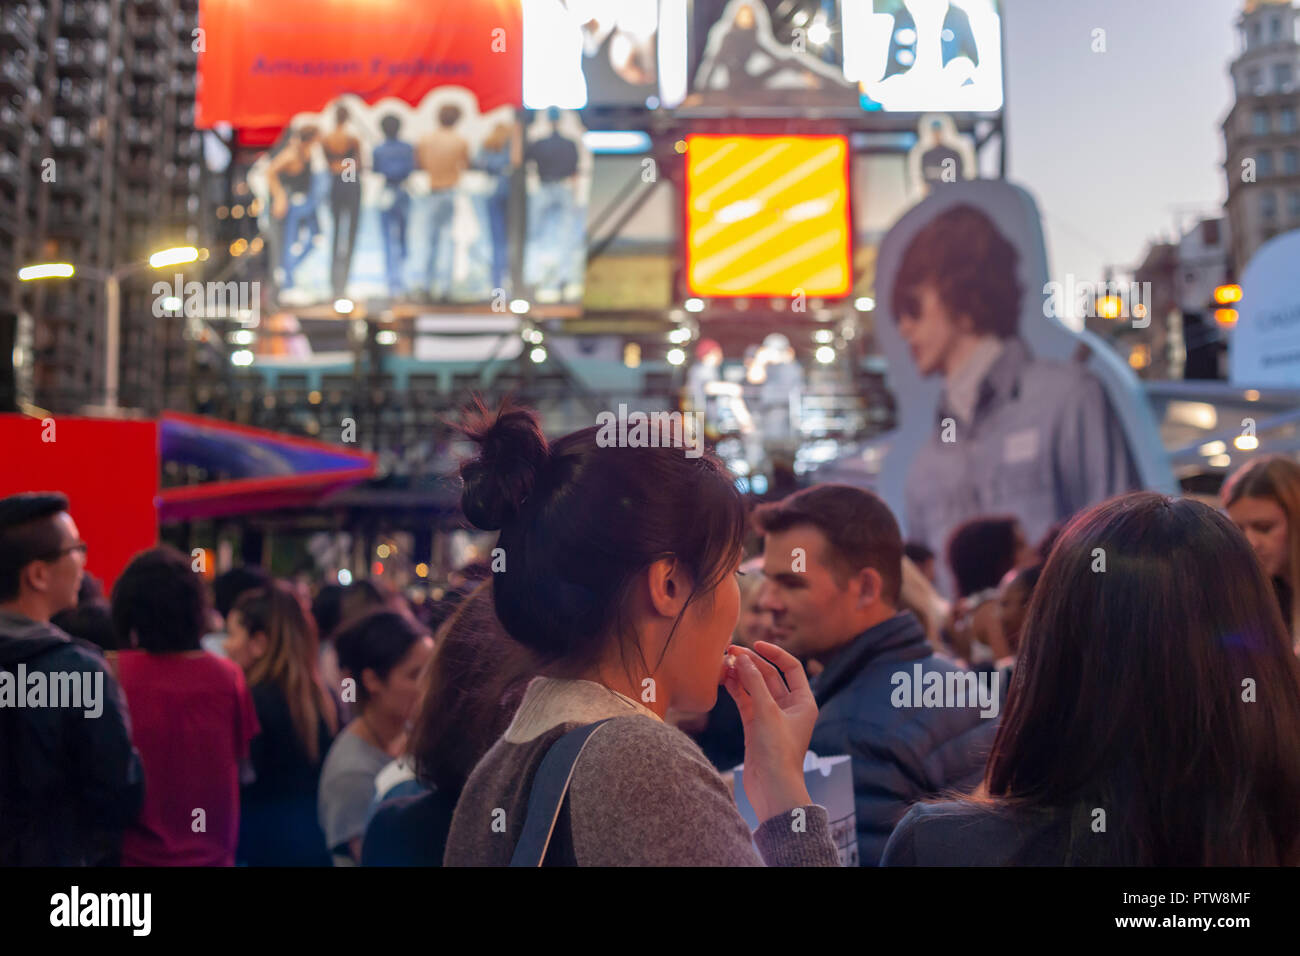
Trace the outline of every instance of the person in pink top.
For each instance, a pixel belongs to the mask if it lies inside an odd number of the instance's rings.
[[[124,650],[117,652],[116,670],[127,701],[135,741],[145,769],[145,798],[140,817],[123,835],[122,864],[129,866],[233,866],[238,838],[241,775],[249,773],[250,742],[260,731],[253,702],[238,664],[200,649],[207,598],[204,586],[187,557],[167,546],[138,553],[117,581],[111,598],[114,627]]]

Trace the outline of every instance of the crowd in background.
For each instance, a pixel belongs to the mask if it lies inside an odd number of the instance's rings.
[[[1300,607],[1300,466],[1282,457],[1251,462],[1225,484],[1220,510],[1196,501],[1135,492],[1094,506],[1030,543],[1013,516],[983,516],[954,530],[941,554],[903,540],[895,515],[869,490],[820,484],[754,507],[716,460],[664,448],[603,448],[590,428],[549,443],[531,412],[509,407],[465,421],[480,454],[462,467],[464,516],[509,554],[509,573],[473,565],[438,605],[418,608],[374,579],[307,592],[256,567],[235,568],[206,583],[188,556],[162,545],[136,555],[106,597],[84,569],[86,550],[65,497],[50,492],[0,500],[0,673],[81,674],[103,682],[102,713],[19,704],[0,693],[0,863],[71,865],[472,865],[508,863],[525,833],[532,782],[551,747],[572,730],[601,722],[574,768],[544,856],[547,865],[839,865],[829,819],[805,789],[804,752],[850,756],[860,864],[1300,864]],[[900,706],[894,694],[898,673],[980,674],[1000,687],[1001,711],[992,717],[971,706]],[[738,812],[729,771],[744,762],[743,789],[760,822],[753,832]]]

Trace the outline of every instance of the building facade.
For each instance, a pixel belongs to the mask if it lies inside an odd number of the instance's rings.
[[[1232,264],[1239,277],[1256,250],[1274,236],[1300,227],[1300,13],[1290,0],[1248,0],[1237,22],[1239,53],[1230,68],[1236,100],[1223,124],[1228,199],[1226,209],[1232,232]]]
[[[127,273],[124,267],[145,259],[152,250],[177,245],[198,245],[202,138],[194,129],[198,0],[28,0],[0,10],[0,357],[0,410],[29,406],[67,414],[104,400],[106,287],[102,276],[121,269],[120,402],[152,412],[168,404],[169,393],[184,394],[187,355],[182,321],[154,316],[152,286],[159,275],[146,268]],[[18,268],[36,262],[69,262],[78,269],[75,278],[18,282]]]

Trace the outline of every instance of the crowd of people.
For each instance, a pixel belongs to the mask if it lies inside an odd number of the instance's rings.
[[[208,585],[188,556],[162,545],[136,555],[104,598],[83,572],[87,547],[62,494],[32,493],[0,500],[0,863],[62,865],[842,865],[827,811],[809,796],[804,754],[850,757],[857,859],[861,865],[1271,865],[1300,863],[1300,626],[1300,464],[1261,458],[1230,477],[1218,508],[1196,500],[1135,491],[1086,509],[1031,543],[1014,516],[983,515],[955,529],[941,555],[905,541],[892,511],[870,490],[822,483],[755,507],[717,459],[663,447],[603,447],[594,427],[548,442],[532,411],[508,406],[469,413],[462,428],[479,450],[461,469],[465,520],[496,538],[509,570],[473,569],[430,617],[371,579],[308,593],[255,567],[230,570]],[[1002,703],[899,698],[900,674],[943,688],[979,677]],[[740,785],[759,822],[753,830],[736,805]]]

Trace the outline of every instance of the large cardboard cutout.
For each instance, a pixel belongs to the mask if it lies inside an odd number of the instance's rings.
[[[1045,247],[1038,212],[1028,192],[999,180],[949,184],[905,214],[883,239],[877,274],[876,335],[889,364],[890,385],[897,398],[898,428],[890,437],[876,486],[903,522],[907,537],[941,550],[957,524],[980,515],[1016,514],[1029,540],[1036,541],[1057,522],[1109,496],[1140,487],[1172,493],[1175,487],[1153,416],[1134,374],[1110,349],[1093,336],[1073,332],[1048,315],[1059,314],[1048,279]],[[926,287],[946,290],[936,300],[952,300],[998,329],[977,347],[953,341]],[[955,372],[944,364],[961,348],[969,361]],[[999,301],[1009,306],[1004,312],[988,306]]]
[[[1300,274],[1295,267],[1300,261],[1300,229],[1272,239],[1258,250],[1245,269],[1242,280],[1243,296],[1238,306],[1239,320],[1232,334],[1229,355],[1230,380],[1236,386],[1292,388],[1300,386]]]

